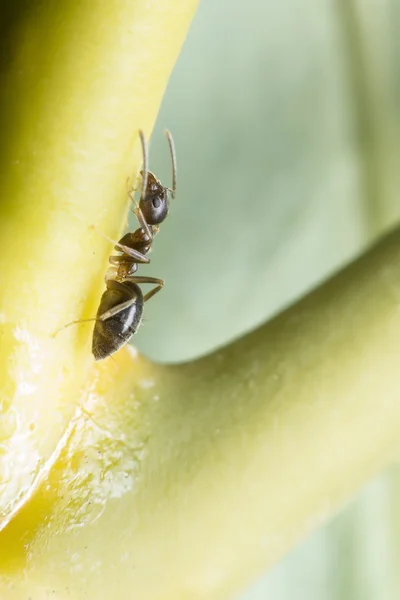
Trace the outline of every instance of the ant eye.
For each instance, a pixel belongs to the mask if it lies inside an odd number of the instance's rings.
[[[161,203],[161,199],[158,197],[154,197],[152,200],[153,207],[156,209],[160,207]]]

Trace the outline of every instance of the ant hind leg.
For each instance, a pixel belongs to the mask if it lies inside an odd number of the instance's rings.
[[[164,285],[164,280],[158,278],[143,276],[132,276],[126,279],[130,281],[137,284],[144,284],[148,283],[151,284],[155,284],[155,287],[145,294],[143,298],[145,303],[147,301],[162,289]]]

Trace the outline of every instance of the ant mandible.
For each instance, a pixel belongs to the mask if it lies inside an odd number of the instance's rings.
[[[154,174],[148,170],[148,148],[144,134],[140,129],[139,134],[142,146],[143,162],[141,194],[139,204],[134,200],[134,192],[130,192],[129,196],[134,205],[134,213],[138,220],[140,227],[133,232],[126,233],[113,248],[121,253],[108,259],[112,266],[105,276],[106,288],[101,298],[96,317],[92,319],[83,319],[69,324],[95,320],[92,343],[92,352],[96,361],[107,358],[119,350],[137,332],[142,319],[144,304],[163,288],[164,280],[152,277],[135,275],[139,265],[150,263],[150,259],[146,256],[151,249],[154,237],[159,229],[159,225],[167,218],[169,207],[169,193],[174,199],[176,190],[176,176],[177,172],[175,147],[171,132],[165,131],[169,146],[172,164],[172,188],[164,187]],[[153,284],[156,286],[144,295],[139,284]]]

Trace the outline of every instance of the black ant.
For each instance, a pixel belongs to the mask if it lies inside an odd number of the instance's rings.
[[[75,321],[67,325],[92,320],[96,321],[93,333],[92,352],[96,361],[109,357],[126,344],[139,328],[142,318],[144,303],[162,289],[164,280],[152,277],[135,275],[139,265],[150,263],[150,259],[146,256],[151,249],[154,237],[159,229],[159,225],[167,218],[169,207],[169,193],[174,199],[176,190],[176,157],[174,143],[171,133],[167,130],[165,132],[170,150],[172,165],[172,189],[163,186],[153,173],[148,170],[148,148],[144,134],[140,129],[139,134],[142,146],[143,162],[141,194],[139,204],[134,200],[134,191],[128,193],[134,205],[134,211],[140,226],[136,231],[126,233],[115,246],[115,250],[122,253],[116,256],[110,256],[109,261],[113,266],[108,271],[105,278],[107,288],[101,298],[96,318]],[[139,284],[155,284],[155,287],[143,295]]]

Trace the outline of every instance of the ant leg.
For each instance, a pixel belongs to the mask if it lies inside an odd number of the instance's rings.
[[[147,293],[145,294],[143,298],[144,302],[146,302],[163,288],[164,284],[164,281],[162,281],[162,283],[158,285]]]
[[[132,298],[106,311],[99,316],[91,318],[74,320],[61,327],[54,332],[51,337],[54,338],[63,330],[73,325],[87,322],[98,321],[104,321],[120,313],[125,309],[130,307],[136,300],[136,296],[133,296]]]
[[[151,241],[153,241],[152,240],[154,236],[152,228],[149,226],[146,220],[140,207],[135,200],[133,200],[134,206],[133,212],[138,220],[139,224]]]
[[[148,257],[136,250],[124,245],[117,242],[115,245],[115,249],[123,252],[129,256],[135,260],[133,261],[140,263],[148,264],[150,263],[150,259]]]
[[[135,184],[132,183],[132,179],[129,175],[126,180],[126,190],[129,197],[133,202],[133,200],[134,194],[138,191],[139,187],[138,186],[139,177],[138,175],[135,179]]]
[[[137,294],[128,287],[124,285],[124,282],[119,282],[111,279],[107,285],[107,289],[121,290],[126,293],[128,292],[131,296],[128,300],[117,305],[109,309],[100,315],[96,316],[96,320],[104,321],[118,314],[131,306],[135,303],[137,299]]]
[[[128,195],[134,207],[132,211],[135,215],[141,228],[145,231],[145,232],[151,241],[154,237],[154,233],[152,229],[148,224],[144,216],[140,207],[134,197],[134,195],[132,192],[128,192]]]
[[[54,338],[62,331],[66,328],[67,328],[73,325],[87,322],[99,320],[96,318],[90,318],[86,319],[81,319],[72,321],[64,325],[56,330],[50,337]]]
[[[154,288],[144,295],[144,302],[148,301],[152,297],[162,289],[164,285],[164,280],[158,278],[143,276],[131,276],[126,279],[134,283],[141,284],[151,283],[156,284]]]
[[[137,297],[132,290],[124,286],[123,282],[113,280],[108,283],[115,289],[119,289],[125,292],[129,292],[132,295],[130,299],[117,305],[114,307],[95,317],[91,318],[74,320],[59,328],[55,332],[51,337],[54,338],[63,330],[68,327],[77,324],[94,321],[104,321],[118,314],[127,308],[129,308],[136,301]]]
[[[137,299],[136,295],[133,296],[133,297],[126,301],[121,303],[106,311],[99,316],[94,320],[97,320],[104,321],[118,314],[131,306],[135,303]]]
[[[145,232],[151,241],[154,235],[152,229],[148,224],[141,210],[139,205],[134,197],[134,191],[128,191],[128,196],[134,206],[134,208],[132,211],[135,215],[141,228],[145,231]]]
[[[92,226],[92,228],[96,230],[101,236],[114,245],[116,250],[124,252],[133,258],[137,262],[146,264],[150,264],[150,259],[138,251],[120,243],[114,240],[98,230]]]
[[[139,130],[139,135],[142,148],[143,163],[143,167],[141,171],[142,180],[141,189],[141,193],[140,198],[141,200],[145,198],[147,190],[148,176],[148,147],[146,139],[143,131]],[[134,197],[134,191],[128,191],[128,195],[134,206],[134,210],[133,211],[141,227],[145,232],[151,241],[153,238],[153,233],[152,229],[148,224],[139,206]]]

